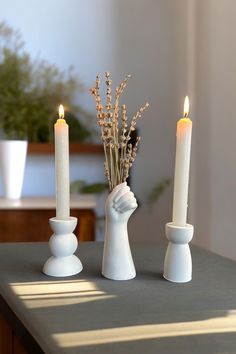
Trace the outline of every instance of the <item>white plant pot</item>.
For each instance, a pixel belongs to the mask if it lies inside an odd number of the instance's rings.
[[[19,199],[21,196],[24,176],[25,166],[27,151],[28,142],[19,140],[2,140],[0,143],[0,167],[2,179],[4,197],[10,199]]]
[[[117,280],[128,280],[134,278],[136,275],[135,267],[133,261],[129,243],[127,225],[129,219],[134,210],[137,208],[137,203],[133,193],[130,190],[130,189],[125,182],[117,186],[109,195],[106,201],[105,207],[106,219],[106,226],[102,267],[102,275],[108,279]]]

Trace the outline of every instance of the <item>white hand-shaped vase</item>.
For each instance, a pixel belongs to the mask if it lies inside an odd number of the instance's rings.
[[[104,244],[102,268],[102,275],[107,278],[114,280],[127,280],[135,277],[136,273],[131,253],[128,236],[127,225],[129,219],[131,215],[137,207],[137,202],[126,182],[124,182],[116,186],[107,198],[105,205],[106,223],[105,240]]]

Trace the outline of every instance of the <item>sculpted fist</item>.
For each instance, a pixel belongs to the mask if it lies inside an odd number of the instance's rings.
[[[109,221],[111,222],[115,222],[122,223],[127,222],[129,218],[134,211],[137,207],[137,202],[135,197],[134,196],[133,192],[130,191],[130,187],[129,186],[128,187],[126,182],[125,182],[121,184],[120,184],[114,188],[107,198],[105,205],[105,209],[106,217],[111,220]]]
[[[106,229],[103,255],[102,270],[102,274],[107,278],[115,280],[126,280],[134,278],[136,274],[129,243],[127,225],[129,218],[137,207],[137,203],[133,193],[130,190],[130,189],[125,182],[115,187],[113,191],[108,196],[105,204],[106,222]]]

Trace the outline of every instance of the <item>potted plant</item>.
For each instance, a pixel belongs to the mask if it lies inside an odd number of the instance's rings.
[[[55,66],[50,64],[43,60],[32,60],[29,54],[25,51],[23,42],[20,33],[11,28],[4,23],[0,21],[0,127],[2,131],[4,140],[0,141],[0,166],[2,174],[5,193],[6,197],[15,199],[20,197],[22,187],[27,147],[28,142],[52,142],[52,137],[53,125],[56,118],[58,105],[62,102],[65,107],[71,107],[67,113],[68,121],[74,127],[70,130],[73,135],[72,138],[87,139],[91,136],[90,132],[77,118],[77,114],[82,119],[86,119],[86,125],[88,122],[89,114],[83,110],[80,106],[74,104],[74,97],[76,92],[82,89],[81,85],[75,75],[71,67],[63,73]]]

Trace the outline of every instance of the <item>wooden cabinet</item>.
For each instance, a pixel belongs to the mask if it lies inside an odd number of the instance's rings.
[[[43,354],[44,352],[28,331],[22,324],[18,318],[8,305],[0,294],[0,354]]]
[[[13,350],[13,333],[12,329],[5,319],[1,313],[0,314],[0,354],[12,354]]]
[[[20,340],[16,335],[14,331],[10,325],[5,319],[1,313],[0,316],[0,354],[29,354],[29,352],[25,349]]]
[[[71,143],[70,142],[69,147],[70,154],[77,154],[75,155],[82,154],[91,154],[96,155],[105,153],[104,152],[103,144],[78,143]],[[55,151],[55,147],[54,144],[50,143],[29,143],[28,146],[28,154],[35,155],[53,155]]]
[[[12,201],[0,199],[0,242],[35,242],[48,241],[48,240],[52,233],[49,224],[49,218],[54,217],[55,215],[55,202],[54,198],[44,197],[46,198],[35,198],[24,198],[18,201]],[[78,237],[80,241],[95,241],[95,224],[96,218],[94,210],[96,206],[96,200],[94,196],[90,195],[83,195],[81,196],[76,196],[71,198],[71,215],[78,218],[78,224],[76,228],[75,233]]]
[[[26,350],[22,344],[20,340],[14,333],[13,331],[13,349],[12,354],[29,354],[28,350],[27,352]]]

